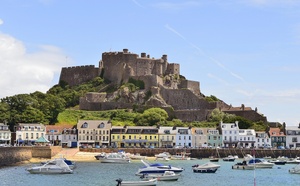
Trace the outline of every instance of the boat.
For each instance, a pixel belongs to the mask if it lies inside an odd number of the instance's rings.
[[[49,161],[42,165],[38,166],[31,167],[26,169],[29,172],[33,174],[69,174],[73,173],[73,172],[63,159],[57,159],[54,161]]]
[[[169,165],[164,165],[160,163],[156,163],[152,164],[149,162],[145,160],[141,160],[141,161],[145,166],[139,169],[136,174],[140,176],[144,174],[155,174],[164,173],[166,171],[173,171],[175,173],[179,173],[183,171],[185,169],[177,167],[176,167]]]
[[[137,160],[146,159],[146,156],[143,156],[138,153],[134,154],[131,154],[129,157],[133,160]]]
[[[100,159],[100,162],[103,163],[130,163],[130,158],[127,157],[122,154],[118,153],[110,153],[108,154],[103,158]]]
[[[157,179],[153,179],[142,181],[144,180],[136,181],[123,181],[123,180],[119,178],[120,179],[115,180],[117,181],[117,186],[156,186],[157,184]]]
[[[106,155],[106,153],[104,152],[101,153],[94,156],[96,159],[97,160],[99,160],[105,157]]]
[[[218,162],[219,160],[219,158],[214,156],[210,156],[209,158],[210,162]]]
[[[69,160],[65,158],[58,158],[44,162],[41,162],[41,165],[48,164],[46,163],[51,164],[56,164],[56,161],[58,160],[62,160],[71,168],[69,169],[73,169],[72,170],[76,168],[76,163],[73,161]]]
[[[254,165],[250,165],[246,163],[248,162],[244,160],[243,162],[239,162],[232,166],[232,169],[245,170],[252,170],[256,167]]]
[[[292,158],[286,161],[288,162],[285,163],[290,164],[299,164],[300,162],[300,157],[295,157],[297,158]]]
[[[220,169],[220,165],[209,162],[201,165],[197,165],[199,164],[193,166],[193,172],[196,173],[214,173],[216,172],[219,167]]]
[[[274,160],[270,160],[267,162],[274,163],[276,165],[284,165],[288,162],[286,160],[282,160],[276,159]]]
[[[170,153],[166,152],[161,152],[163,153],[156,154],[155,157],[158,158],[170,158],[171,157]]]
[[[232,162],[235,161],[235,157],[231,155],[230,155],[227,157],[223,158],[223,161],[228,161]]]
[[[165,171],[164,173],[160,174],[143,174],[140,178],[143,180],[147,180],[156,178],[159,181],[177,181],[181,175],[182,174],[176,174],[172,171]]]
[[[171,160],[191,160],[190,156],[189,158],[190,153],[182,152],[180,153],[176,153],[176,154],[171,156],[171,158],[170,156]]]
[[[274,164],[275,163],[271,163],[263,159],[256,158],[249,160],[247,163],[247,164],[252,165],[256,166],[254,167],[257,168],[273,168]]]
[[[290,169],[289,168],[289,173],[294,174],[300,174],[300,164],[299,164],[294,167]]]

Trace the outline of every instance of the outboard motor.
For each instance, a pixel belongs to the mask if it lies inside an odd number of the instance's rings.
[[[118,182],[116,186],[121,186],[122,180],[120,177],[119,179],[115,180]]]

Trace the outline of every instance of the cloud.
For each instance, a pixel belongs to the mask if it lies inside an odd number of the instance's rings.
[[[242,81],[244,81],[244,79],[242,77],[235,73],[231,71],[222,64],[221,62],[206,54],[201,48],[190,42],[181,34],[173,28],[167,24],[166,23],[165,28],[166,28],[178,36],[185,41],[191,46],[194,48],[204,56],[208,58],[209,60],[213,62],[218,66],[226,71],[234,77]]]
[[[145,8],[136,0],[132,0],[133,3],[140,7]]]
[[[1,87],[0,98],[8,96],[12,96],[17,94],[30,93],[37,91],[46,92],[49,88],[53,86],[53,80],[58,73],[60,73],[61,68],[65,62],[65,56],[60,49],[54,46],[42,45],[38,46],[38,50],[32,53],[28,53],[23,43],[9,35],[4,34],[0,33],[0,63],[1,67],[0,80],[0,89]]]
[[[240,1],[250,5],[261,6],[291,6],[300,5],[300,2],[297,0],[244,0]]]
[[[0,19],[0,25],[2,25],[4,23],[2,19]]]

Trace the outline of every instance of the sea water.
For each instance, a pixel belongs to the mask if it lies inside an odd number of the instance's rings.
[[[0,185],[3,186],[113,186],[117,185],[116,179],[121,178],[122,180],[135,181],[140,180],[139,176],[134,175],[143,164],[139,160],[135,160],[128,164],[121,164],[101,163],[97,161],[93,162],[77,162],[77,166],[73,174],[44,175],[40,174],[31,174],[25,170],[28,167],[33,165],[27,164],[16,166],[5,167],[0,169]],[[232,167],[236,162],[240,162],[243,160],[237,160],[234,162],[222,162],[224,161],[213,162],[222,166],[215,173],[193,173],[192,166],[196,164],[203,164],[209,161],[208,159],[203,159],[199,160],[171,160],[167,162],[161,162],[159,163],[185,168],[178,181],[159,181],[157,185],[160,186],[192,186],[196,185],[215,186],[254,186],[266,186],[270,185],[275,186],[293,186],[300,185],[300,174],[291,174],[287,171],[296,165],[293,164],[276,165],[271,169],[239,170],[232,169]]]

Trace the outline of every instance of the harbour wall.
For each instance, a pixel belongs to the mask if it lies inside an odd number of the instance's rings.
[[[37,146],[35,147],[6,147],[0,148],[0,167],[12,165],[23,161],[28,161],[32,158],[43,158],[50,159],[62,150],[60,146]]]
[[[100,152],[98,153],[105,152],[107,153],[112,152],[118,152],[119,150],[123,150],[127,153],[135,154],[139,153],[140,155],[147,156],[155,156],[155,154],[158,154],[164,152],[168,152],[172,155],[179,154],[183,152],[188,153],[190,153],[190,157],[193,158],[208,158],[211,156],[217,156],[221,158],[226,157],[229,155],[236,155],[240,158],[242,158],[247,154],[255,155],[255,157],[260,158],[266,157],[268,156],[274,158],[276,158],[280,156],[285,156],[291,158],[300,157],[300,150],[295,150],[287,149],[283,150],[275,149],[238,149],[234,148],[218,149],[209,149],[211,148],[203,149],[177,149],[169,148],[171,149],[161,148],[157,148],[153,149],[147,148],[127,148],[111,149],[106,148],[102,149],[80,149],[80,151],[89,152]]]

